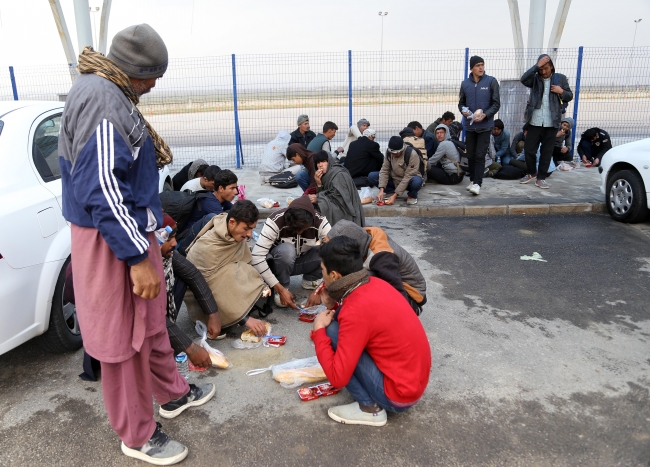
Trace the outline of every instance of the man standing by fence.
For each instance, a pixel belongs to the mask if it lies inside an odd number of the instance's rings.
[[[541,54],[538,59],[537,63],[523,74],[520,82],[531,89],[524,120],[529,124],[524,147],[527,169],[527,173],[519,182],[525,184],[536,178],[535,186],[544,189],[548,189],[548,185],[545,180],[553,154],[556,136],[561,123],[562,116],[561,111],[562,105],[568,103],[574,96],[568,84],[566,76],[555,72],[554,64],[548,54]],[[540,158],[538,168],[536,154],[541,143]]]
[[[470,183],[467,189],[474,195],[479,194],[485,168],[485,156],[488,151],[490,137],[494,124],[494,116],[500,108],[499,82],[494,78],[485,74],[484,60],[478,56],[471,56],[470,61],[470,75],[461,83],[458,108],[464,116],[463,125],[466,132],[466,146]]]

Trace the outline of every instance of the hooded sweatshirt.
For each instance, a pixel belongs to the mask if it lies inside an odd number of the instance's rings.
[[[449,128],[445,124],[440,124],[436,126],[435,130],[441,129],[445,129],[445,140],[439,143],[436,151],[429,159],[429,168],[433,165],[440,161],[443,168],[448,174],[458,174],[459,169],[458,169],[460,161],[460,156],[456,147],[451,140]]]
[[[286,160],[285,154],[291,137],[287,131],[281,130],[273,141],[267,144],[259,168],[259,173],[280,173],[284,169]]]
[[[564,142],[564,146],[567,147],[569,152],[573,151],[572,150],[572,145],[571,145],[574,122],[573,118],[569,117],[563,117],[561,123],[566,121],[569,125],[569,130],[564,136],[556,137],[555,147],[562,147],[562,143]]]
[[[279,282],[269,267],[266,258],[271,249],[282,243],[290,243],[294,245],[297,258],[325,241],[331,227],[326,217],[316,211],[308,197],[303,196],[294,200],[289,207],[273,212],[266,220],[256,244],[253,248],[251,265],[256,269],[269,287],[273,287]],[[289,209],[302,209],[311,213],[314,219],[312,226],[300,235],[292,233],[286,224],[284,216]]]

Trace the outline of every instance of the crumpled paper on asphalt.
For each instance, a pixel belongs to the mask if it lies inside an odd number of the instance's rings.
[[[537,252],[532,252],[534,253],[530,256],[525,255],[520,257],[520,260],[531,260],[543,262],[547,262],[547,261],[543,259],[541,255]]]

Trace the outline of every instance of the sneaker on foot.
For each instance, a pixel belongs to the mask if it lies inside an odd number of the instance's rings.
[[[276,307],[281,308],[285,308],[288,306],[281,303],[281,298],[279,294],[275,292],[274,297],[274,303]]]
[[[549,187],[545,180],[538,180],[535,182],[535,186],[542,189],[548,189]]]
[[[175,418],[188,408],[203,405],[211,399],[215,393],[216,389],[212,383],[198,385],[190,384],[190,389],[188,393],[180,398],[169,402],[166,404],[160,406],[159,413],[161,417],[169,419]]]
[[[334,420],[340,423],[347,424],[365,425],[372,426],[384,426],[387,422],[387,416],[386,412],[383,408],[379,412],[373,413],[367,413],[362,411],[359,406],[358,402],[354,402],[350,404],[332,407],[328,411],[328,415]]]
[[[472,180],[471,179],[467,187],[466,188],[467,191],[471,191],[470,190],[474,184]]]
[[[129,448],[122,441],[121,446],[122,452],[127,456],[147,462],[156,465],[170,465],[178,463],[187,457],[189,449],[180,443],[170,439],[163,431],[160,423],[156,423],[156,428],[150,440],[144,445],[138,448]]]
[[[536,178],[537,177],[529,174],[527,174],[522,178],[520,179],[520,183],[522,184],[526,184],[530,182],[531,180],[535,180]]]
[[[480,186],[477,184],[473,184],[469,191],[471,193],[474,195],[479,195],[480,191]]]
[[[321,283],[323,279],[320,279],[313,281],[302,279],[301,285],[303,289],[310,290],[316,289]]]
[[[415,198],[408,197],[407,200],[407,205],[413,205],[417,204],[418,200],[419,199]]]

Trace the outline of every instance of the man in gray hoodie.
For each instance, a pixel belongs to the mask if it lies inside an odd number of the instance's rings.
[[[561,119],[561,124],[556,136],[553,154],[553,160],[556,165],[563,161],[571,161],[573,158],[572,137],[572,130],[574,123],[573,119],[570,117],[565,117]]]
[[[436,126],[434,134],[438,143],[437,149],[433,155],[429,157],[427,173],[428,179],[434,180],[438,183],[445,185],[452,185],[460,183],[464,177],[464,171],[460,169],[460,155],[455,145],[451,140],[448,127],[442,123]]]

